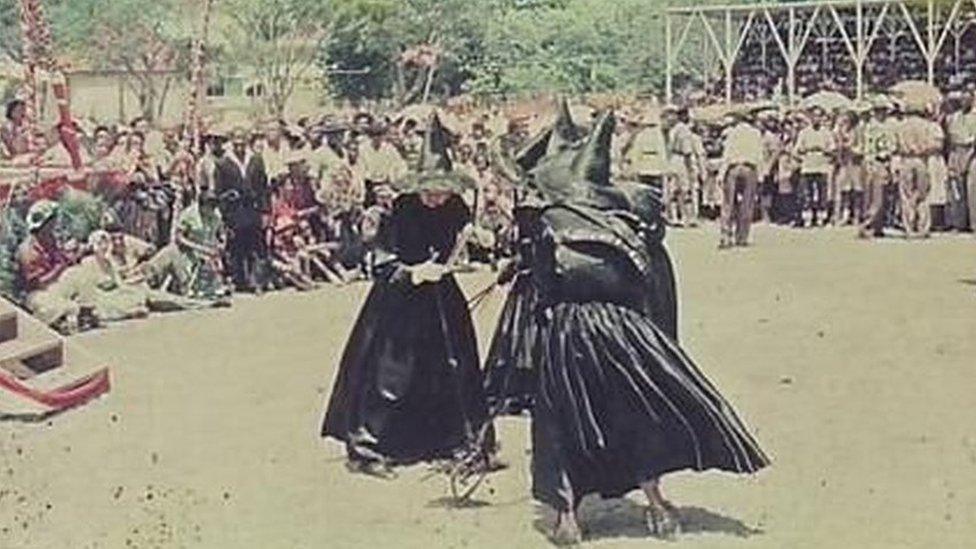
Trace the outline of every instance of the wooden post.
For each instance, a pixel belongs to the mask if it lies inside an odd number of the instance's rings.
[[[856,0],[856,23],[857,27],[856,42],[855,66],[856,72],[856,99],[861,100],[864,96],[864,66],[867,55],[864,39],[864,23],[863,0]]]
[[[673,95],[673,63],[672,40],[672,21],[670,12],[665,12],[665,55],[666,59],[665,76],[665,103],[671,103]]]
[[[796,64],[799,56],[795,53],[796,45],[795,27],[796,23],[796,9],[790,6],[789,11],[788,38],[787,75],[788,98],[791,105],[796,103]]]
[[[935,23],[935,7],[934,0],[927,0],[927,22],[928,44],[927,58],[928,80],[929,84],[934,84],[935,80],[935,64],[938,53],[936,44]]]
[[[38,110],[37,83],[37,67],[36,22],[34,18],[33,0],[20,0],[20,17],[22,41],[24,54],[24,84],[25,94],[24,103],[26,140],[28,152],[33,153],[36,147],[35,138],[37,124]]]
[[[725,8],[725,87],[726,103],[731,105],[733,97],[733,91],[732,86],[734,63],[735,62],[733,50],[732,37],[732,13],[730,8]]]

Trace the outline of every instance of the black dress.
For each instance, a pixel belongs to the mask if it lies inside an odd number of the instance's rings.
[[[768,460],[731,407],[669,333],[655,322],[652,313],[663,309],[649,282],[665,271],[653,263],[663,259],[643,245],[641,231],[628,217],[583,207],[556,207],[544,211],[535,239],[531,270],[538,301],[536,347],[538,377],[532,428],[533,452],[533,497],[559,510],[569,510],[589,493],[616,498],[638,487],[641,483],[673,471],[717,469],[737,473],[752,473],[768,465]]]
[[[539,327],[536,316],[539,304],[538,290],[531,277],[532,236],[539,222],[530,210],[517,210],[516,218],[519,235],[518,253],[519,261],[515,266],[512,282],[490,343],[485,363],[486,397],[490,409],[498,414],[518,415],[533,408],[538,380],[535,366],[539,360],[537,340]],[[645,311],[656,326],[672,339],[678,341],[677,324],[678,312],[675,277],[671,258],[663,242],[663,231],[645,233],[643,244],[649,257],[649,270],[646,274],[647,294],[653,298],[643,300]],[[636,217],[630,216],[632,221],[638,221]]]
[[[351,460],[384,460],[395,465],[447,457],[467,442],[467,427],[476,432],[487,418],[475,333],[465,297],[450,274],[438,282],[414,286],[404,266],[419,264],[436,255],[439,261],[447,261],[458,234],[470,217],[466,205],[456,196],[437,209],[426,208],[415,194],[399,197],[380,241],[387,243],[386,250],[380,250],[375,282],[367,298],[343,354],[321,434],[346,442]]]

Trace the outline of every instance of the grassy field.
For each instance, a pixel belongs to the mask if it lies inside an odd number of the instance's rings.
[[[941,237],[925,242],[855,240],[849,230],[793,231],[759,226],[751,248],[719,253],[715,227],[670,234],[669,240],[680,278],[682,342],[748,422],[775,464],[756,478],[684,474],[666,478],[665,490],[681,506],[687,532],[668,548],[972,548],[976,527],[976,241],[971,237]],[[0,424],[0,548],[230,548],[234,549],[544,547],[549,517],[529,499],[527,419],[506,419],[499,424],[504,459],[511,464],[478,493],[478,504],[461,510],[445,505],[446,484],[419,467],[403,471],[394,482],[353,476],[344,468],[342,447],[316,436],[341,349],[367,288],[366,284],[305,294],[287,293],[239,299],[231,309],[156,317],[81,336],[78,340],[112,364],[115,388],[105,399],[42,424]],[[643,547],[666,544],[644,538],[639,495],[620,501],[587,501],[581,513],[589,547]],[[504,295],[498,292],[475,315],[483,342],[489,337]],[[463,285],[473,293],[491,281],[488,273],[466,276]]]

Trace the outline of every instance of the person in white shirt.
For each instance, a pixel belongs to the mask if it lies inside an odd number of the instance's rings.
[[[720,249],[725,249],[734,246],[747,246],[750,229],[755,210],[755,204],[760,168],[763,164],[764,146],[762,132],[752,124],[750,115],[744,112],[735,113],[735,123],[725,134],[725,149],[723,157],[724,171],[723,203],[721,215],[721,236]]]
[[[801,216],[809,216],[811,226],[816,226],[822,222],[825,223],[828,214],[827,199],[828,180],[833,170],[831,156],[834,151],[834,134],[825,123],[825,111],[819,107],[814,107],[810,109],[810,124],[799,132],[793,153],[800,159],[801,180],[800,184]],[[801,227],[806,224],[804,217],[799,217],[794,224]]]

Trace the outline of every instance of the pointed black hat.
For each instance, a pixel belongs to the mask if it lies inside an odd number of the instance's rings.
[[[542,131],[528,142],[516,155],[516,162],[522,170],[529,171],[538,165],[544,157],[558,153],[574,145],[584,134],[584,130],[573,121],[567,100],[563,98],[557,106],[557,116],[552,126]]]
[[[449,151],[449,136],[436,112],[431,114],[417,164],[414,168],[414,172],[407,176],[399,187],[402,192],[418,192],[424,190],[439,190],[457,192],[476,187],[476,183],[469,176],[455,171],[453,165]]]
[[[592,131],[586,140],[557,154],[546,156],[535,169],[528,174],[529,185],[538,191],[546,202],[578,203],[606,209],[630,209],[630,201],[626,196],[613,186],[611,179],[611,145],[615,121],[613,113],[608,111],[599,115]]]
[[[607,187],[611,185],[611,146],[616,120],[612,111],[607,111],[599,116],[589,137],[575,158],[573,164],[574,171],[577,177],[595,186]]]

